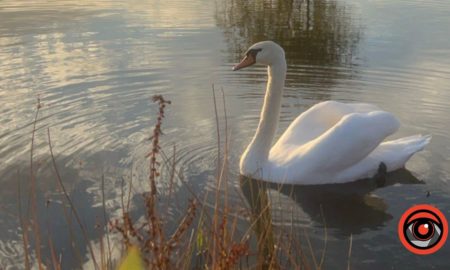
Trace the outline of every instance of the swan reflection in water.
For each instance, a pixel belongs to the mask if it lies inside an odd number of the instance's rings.
[[[315,185],[282,185],[265,182],[246,177],[241,175],[240,180],[241,189],[252,210],[253,217],[270,216],[270,211],[263,211],[268,214],[261,213],[261,209],[271,209],[265,206],[269,201],[268,194],[269,190],[277,191],[291,198],[309,217],[314,222],[320,226],[325,226],[334,230],[339,235],[346,236],[359,234],[364,230],[375,230],[385,225],[385,223],[393,218],[390,214],[386,212],[387,206],[383,199],[371,193],[379,188],[400,184],[423,184],[424,182],[416,178],[412,173],[405,169],[402,169],[389,173],[383,177],[382,181],[377,181],[377,179],[364,179],[349,183],[339,184]],[[271,220],[271,217],[265,217],[264,220]]]

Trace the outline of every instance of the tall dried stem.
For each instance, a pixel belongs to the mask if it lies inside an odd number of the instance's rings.
[[[30,169],[31,191],[31,211],[33,219],[32,224],[33,233],[35,240],[35,248],[38,266],[39,270],[43,270],[44,268],[41,259],[41,240],[39,224],[37,209],[37,187],[33,161],[34,157],[34,147],[36,128],[39,112],[41,108],[40,98],[38,96],[37,101],[37,106],[34,120],[33,125],[31,141],[30,154]]]

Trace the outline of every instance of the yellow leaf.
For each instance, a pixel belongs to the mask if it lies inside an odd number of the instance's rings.
[[[144,270],[144,264],[141,257],[140,252],[138,248],[134,246],[131,246],[128,250],[127,254],[120,265],[118,269],[119,270]]]

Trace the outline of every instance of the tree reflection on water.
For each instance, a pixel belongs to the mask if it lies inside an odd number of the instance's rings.
[[[285,48],[288,64],[294,64],[298,63],[320,65],[337,65],[350,64],[356,52],[361,35],[361,30],[357,21],[350,16],[349,6],[335,1],[318,0],[314,1],[308,0],[289,0],[285,1],[273,0],[234,0],[217,3],[216,18],[218,26],[224,30],[224,35],[230,47],[234,62],[252,43],[269,39],[275,41]]]

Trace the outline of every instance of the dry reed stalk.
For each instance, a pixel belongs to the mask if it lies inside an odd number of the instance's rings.
[[[195,248],[197,248],[197,259],[202,258],[205,252],[204,246],[208,245],[203,242],[208,242],[209,238],[207,237],[208,235],[202,232],[208,232],[201,227],[204,226],[205,221],[204,217],[208,218],[206,208],[206,202],[209,194],[208,190],[204,195],[203,202],[201,205],[199,220],[198,224],[196,228],[196,243],[195,247],[192,244],[192,250],[189,251],[186,256],[189,256],[186,263],[184,264],[186,268],[186,266],[190,265],[191,261],[191,258]],[[209,217],[208,221],[212,222],[212,221],[211,217]],[[197,264],[198,266],[198,261]]]
[[[29,244],[28,237],[28,222],[25,222],[23,217],[22,210],[22,203],[20,179],[19,177],[18,186],[18,207],[19,219],[22,232],[23,246],[24,250],[25,262],[25,269],[28,270],[30,269],[30,264],[28,248],[28,242]]]
[[[236,221],[232,223],[230,230],[229,227],[228,216],[231,214],[228,206],[228,189],[227,180],[228,150],[228,128],[225,97],[223,90],[221,88],[222,95],[223,107],[225,119],[225,138],[223,162],[221,162],[221,145],[220,126],[214,84],[212,88],[213,94],[214,108],[216,123],[217,134],[218,174],[216,180],[216,188],[213,222],[211,232],[212,236],[212,253],[210,254],[212,267],[215,267],[221,269],[226,269],[236,264],[241,257],[248,253],[248,246],[246,242],[242,242],[236,243],[232,241],[234,233],[236,229]],[[221,197],[222,185],[225,180],[224,191],[224,197],[223,206],[218,202]]]
[[[190,260],[192,256],[194,239],[195,233],[194,229],[191,229],[189,239],[185,244],[184,247],[179,248],[183,248],[184,252],[181,252],[179,258],[175,261],[174,265],[176,269],[185,269],[191,262]]]
[[[221,155],[220,148],[221,150],[220,143],[221,139],[220,138],[220,129],[218,112],[217,107],[216,97],[214,85],[213,83],[212,88],[213,98],[214,106],[215,118],[216,122],[217,138],[217,158],[218,156],[217,165],[218,173],[217,177],[219,178],[219,172],[220,172],[219,168],[221,168],[221,163],[220,159]]]
[[[108,261],[107,254],[105,255],[104,243],[103,236],[102,234],[99,241],[100,249],[100,269],[107,269],[106,266],[106,265]],[[99,223],[99,227],[101,226]],[[106,255],[106,259],[105,257]]]
[[[260,266],[259,267],[267,268],[272,260],[271,256],[275,253],[274,249],[275,243],[273,236],[273,231],[271,211],[271,206],[267,192],[267,183],[255,180],[244,176],[241,180],[241,187],[243,192],[246,196],[247,200],[250,205],[251,217],[252,222],[249,227],[246,234],[250,234],[250,230],[254,230],[256,236],[258,252],[257,260]]]
[[[50,249],[51,256],[51,260],[53,268],[53,269],[57,270],[61,270],[61,263],[58,261],[56,253],[53,242],[50,236],[50,232],[48,232],[49,236],[48,238],[48,242]]]
[[[350,270],[351,268],[351,261],[352,245],[352,234],[350,234],[349,247],[347,261],[347,270]]]
[[[294,266],[295,269],[298,269],[299,267],[297,263],[296,257],[295,259],[294,256],[292,253],[292,247],[290,244],[287,249],[287,251],[288,251],[286,255],[287,255],[288,261],[286,261],[286,263],[285,268],[288,269],[288,263],[290,262],[292,266]]]
[[[69,204],[70,208],[73,213],[78,224],[81,230],[82,234],[90,253],[95,269],[99,269],[95,256],[92,245],[89,240],[85,226],[82,222],[77,210],[66,190],[64,185],[56,163],[56,160],[53,151],[52,143],[51,139],[50,130],[51,129],[47,128],[48,142],[49,149],[53,166],[58,184],[60,189],[64,195],[64,196]]]
[[[291,220],[290,225],[291,223],[290,229],[290,233],[288,234],[292,236],[290,237],[288,237],[289,240],[287,249],[288,253],[287,253],[289,260],[290,258],[292,263],[292,251],[293,241],[293,237],[291,237],[294,235],[293,228],[293,215],[294,215],[293,211],[294,211],[293,207],[291,207]],[[296,265],[296,260],[294,260],[293,261]]]
[[[128,212],[125,207],[124,200],[124,191],[125,181],[124,177],[121,177],[121,204],[122,216],[125,216],[125,213]]]
[[[322,269],[323,263],[324,263],[327,246],[328,239],[327,226],[325,217],[323,209],[323,205],[321,203],[320,207],[321,215],[323,220],[324,230],[324,246],[322,252],[321,259],[319,265],[319,269]]]
[[[216,190],[215,204],[214,209],[218,209],[219,205],[219,191],[221,182],[220,179],[220,174],[221,170],[219,169],[221,164],[220,159],[220,128],[217,109],[217,105],[214,85],[212,85],[212,89],[215,115],[217,134],[217,175],[216,179],[217,183]],[[212,265],[216,265],[217,251],[218,248],[217,237],[213,237],[212,248]],[[215,210],[214,214],[212,227],[213,235],[216,236],[216,234],[218,223],[218,216]]]
[[[173,149],[172,162],[170,163],[171,165],[169,181],[169,193],[167,197],[167,201],[165,211],[163,212],[168,213],[169,211],[170,203],[168,202],[172,201],[173,190],[173,186],[176,172],[176,147],[174,144]]]
[[[128,193],[127,200],[126,211],[128,212],[130,208],[131,194],[131,192],[133,188],[133,165],[131,165],[130,177],[130,181]]]
[[[68,226],[70,243],[70,247],[73,253],[77,259],[80,268],[82,267],[83,261],[82,257],[79,250],[76,247],[75,238],[74,233],[72,227],[72,218],[70,214],[68,213],[67,208],[64,204],[63,202],[62,204],[63,214]],[[62,191],[58,184],[58,192],[62,193]]]
[[[306,233],[306,229],[304,229],[304,234],[305,238],[306,238],[310,253],[311,257],[312,257],[315,268],[315,269],[319,269],[319,268],[314,252],[312,245],[307,232]]]
[[[280,261],[280,256],[281,254],[280,249],[282,242],[283,235],[282,234],[278,234],[277,240],[275,244],[274,245],[273,252],[270,257],[270,261],[268,265],[269,265],[269,269],[281,269],[281,267],[278,262]]]
[[[180,171],[174,170],[170,172],[173,173],[177,178],[183,185],[189,193],[192,198],[196,200],[197,203],[201,205],[204,209],[207,205],[206,200],[207,202],[207,196],[202,200],[198,197],[197,191],[193,190],[191,186],[187,183]],[[160,148],[160,151],[161,157],[164,163],[169,164],[170,162],[170,158],[165,154],[164,150]],[[206,211],[204,211],[204,216],[208,219],[211,223],[213,219],[210,214]],[[176,205],[180,208],[181,208],[179,204]]]
[[[301,265],[306,269],[310,269],[309,263],[306,259],[306,257],[305,253],[304,253],[300,243],[299,242],[297,237],[293,237],[296,235],[293,232],[294,217],[292,211],[291,220],[291,233],[289,237],[294,240],[294,248],[300,252],[300,255],[299,253],[301,260],[300,265]]]
[[[112,269],[111,261],[111,248],[110,241],[109,228],[107,225],[108,223],[106,211],[105,194],[104,175],[102,172],[101,183],[102,200],[103,214],[103,227],[105,231],[107,243],[107,248],[108,252],[106,255],[106,265],[103,261],[102,264],[102,269],[106,268],[107,269]],[[102,261],[103,259],[104,252],[101,252],[102,256]],[[101,240],[102,247],[103,249],[103,240]]]
[[[38,266],[39,270],[44,270],[43,264],[41,258],[41,239],[37,209],[37,197],[36,182],[36,178],[34,172],[33,160],[34,158],[34,147],[36,128],[39,112],[42,107],[40,102],[40,98],[38,95],[37,99],[37,103],[35,117],[33,123],[30,151],[30,168],[31,190],[31,209],[33,221],[32,219],[32,225],[33,235],[35,239],[35,248]]]

